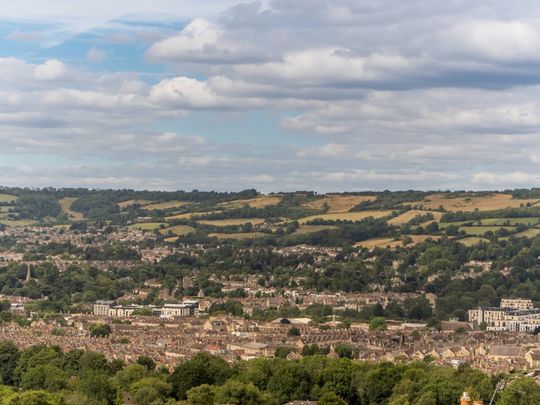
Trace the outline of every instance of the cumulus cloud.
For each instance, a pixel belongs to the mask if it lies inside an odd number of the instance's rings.
[[[265,190],[315,189],[322,190],[405,188],[489,188],[536,185],[540,151],[537,145],[540,134],[540,44],[538,15],[530,0],[481,2],[477,1],[437,2],[388,0],[380,3],[348,0],[273,1],[242,4],[226,0],[181,3],[159,0],[156,8],[140,1],[99,2],[82,14],[79,3],[59,1],[47,11],[39,2],[24,0],[6,6],[5,16],[21,20],[22,2],[29,11],[28,20],[55,22],[37,35],[27,26],[12,31],[7,40],[31,43],[91,29],[92,48],[85,42],[78,60],[40,49],[46,59],[26,60],[21,56],[0,58],[0,161],[3,165],[0,183],[18,182],[31,185],[81,185],[96,186],[234,189],[259,186]],[[18,163],[30,154],[40,156],[22,169]],[[153,19],[150,25],[136,22],[142,16]]]
[[[64,63],[57,59],[51,59],[35,67],[34,72],[35,77],[39,80],[50,81],[54,81],[63,80],[68,77],[68,68]]]

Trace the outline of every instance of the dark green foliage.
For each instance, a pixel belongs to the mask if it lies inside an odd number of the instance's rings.
[[[12,385],[14,382],[15,369],[20,356],[19,350],[12,342],[8,341],[0,341],[0,375],[1,383],[7,385]]]
[[[90,324],[89,330],[91,334],[91,336],[98,337],[106,337],[111,333],[111,329],[110,325],[106,324],[96,323],[91,325]]]
[[[53,195],[37,193],[31,194],[22,194],[16,201],[16,205],[18,216],[22,219],[42,219],[46,217],[56,217],[60,214],[61,210],[60,204],[58,203],[57,198]]]
[[[171,375],[140,364],[133,364],[123,368],[108,361],[99,353],[76,351],[65,353],[54,347],[36,346],[23,350],[16,361],[16,367],[3,367],[2,372],[14,383],[14,390],[0,385],[0,397],[5,403],[58,405],[62,403],[61,396],[71,403],[99,405],[122,403],[127,399],[135,405],[175,403],[172,397],[187,400],[186,405],[239,404],[251,405],[264,404],[274,405],[296,400],[316,400],[324,404],[398,405],[403,404],[445,405],[456,403],[462,392],[473,387],[474,395],[488,401],[499,378],[492,378],[467,366],[461,366],[457,369],[436,367],[426,362],[403,364],[359,362],[347,358],[333,359],[313,353],[322,350],[314,345],[308,349],[304,347],[307,356],[297,361],[287,361],[282,358],[260,359],[230,365],[221,358],[203,352],[178,366]],[[533,379],[521,378],[511,383],[501,394],[497,404],[537,404],[540,393],[540,389]],[[10,364],[17,355],[11,345],[4,342],[0,345]],[[342,352],[338,345],[335,351]]]
[[[170,377],[169,381],[173,386],[173,393],[176,398],[183,399],[187,398],[187,391],[194,387],[204,384],[214,384],[221,385],[232,375],[232,371],[229,366],[222,358],[210,355],[206,353],[199,353],[192,359],[185,362],[175,369]]]

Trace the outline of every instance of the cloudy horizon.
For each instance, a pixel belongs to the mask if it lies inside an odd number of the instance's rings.
[[[540,186],[540,5],[531,1],[509,2],[392,0],[378,1],[331,0],[242,2],[229,0],[192,1],[132,0],[81,2],[58,0],[52,5],[36,0],[23,0],[1,7],[0,22],[0,186],[229,190],[255,188],[264,192],[306,190],[324,192],[378,190],[492,190]]]

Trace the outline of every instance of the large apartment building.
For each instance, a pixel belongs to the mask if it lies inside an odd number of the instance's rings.
[[[151,314],[165,318],[188,316],[199,316],[199,305],[198,301],[187,300],[179,304],[166,304],[162,307],[137,305],[133,304],[125,305],[118,305],[115,301],[99,300],[94,303],[93,311],[94,315],[119,318],[130,317],[137,310],[146,310]]]
[[[520,332],[531,332],[540,327],[540,308],[535,308],[531,300],[525,299],[502,299],[500,307],[480,308],[468,311],[469,321],[478,324],[485,323],[487,330],[513,331]]]

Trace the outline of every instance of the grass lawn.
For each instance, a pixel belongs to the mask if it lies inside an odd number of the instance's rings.
[[[472,236],[474,237],[468,237],[461,239],[460,239],[456,241],[468,247],[475,245],[482,242],[489,242],[489,240],[481,237],[476,237]]]
[[[214,237],[215,237],[219,239],[253,239],[261,237],[267,236],[267,234],[258,232],[252,232],[248,233],[212,233],[207,236]]]
[[[393,211],[388,210],[384,211],[371,211],[349,212],[338,213],[324,214],[320,214],[314,215],[297,220],[301,224],[305,224],[316,219],[319,219],[333,221],[341,220],[346,221],[359,221],[366,218],[370,217],[377,218],[382,218],[390,215]]]
[[[0,193],[0,202],[5,203],[11,203],[16,201],[17,197],[17,196],[12,195],[8,194]]]
[[[465,231],[466,234],[480,236],[489,231],[495,232],[500,229],[505,229],[511,232],[515,231],[515,227],[511,226],[462,226],[458,229],[461,231]]]
[[[169,235],[171,232],[173,235],[180,236],[187,235],[187,234],[195,232],[195,228],[185,225],[177,225],[169,227],[160,230],[160,233],[164,235]]]
[[[159,223],[151,222],[149,223],[139,223],[130,225],[127,227],[131,229],[150,230],[154,230],[159,229],[162,225],[166,227],[169,224],[165,223]]]
[[[208,220],[199,220],[196,222],[203,224],[215,226],[241,225],[249,223],[255,225],[264,223],[264,219],[260,218],[229,218],[231,219]]]

